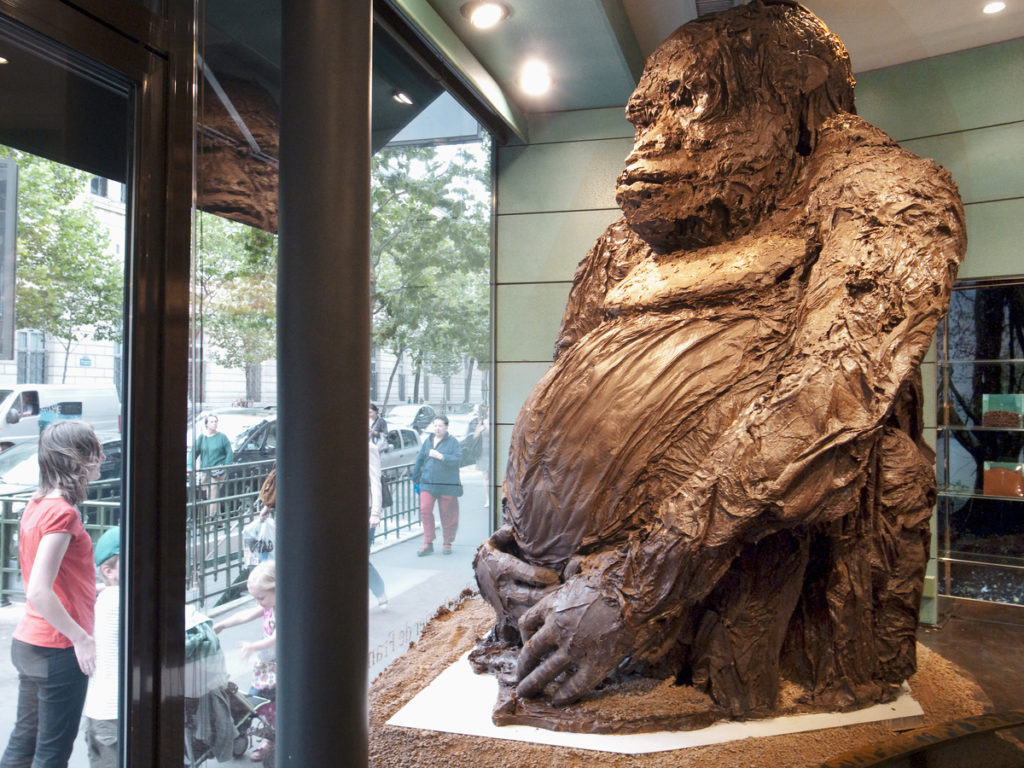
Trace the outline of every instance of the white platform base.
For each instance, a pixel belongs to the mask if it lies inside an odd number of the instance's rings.
[[[873,722],[890,722],[894,728],[911,728],[923,722],[923,710],[910,694],[909,686],[904,683],[903,692],[893,703],[875,705],[855,712],[814,714],[740,722],[721,722],[700,730],[619,735],[566,733],[527,726],[495,726],[491,720],[491,712],[497,695],[498,683],[492,675],[476,675],[470,666],[467,653],[442,673],[389,720],[389,725],[624,754],[641,754],[728,742],[741,739],[817,730]]]

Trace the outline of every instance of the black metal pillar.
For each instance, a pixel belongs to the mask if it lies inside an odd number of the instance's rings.
[[[333,765],[360,766],[367,762],[366,670],[367,666],[367,473],[366,412],[369,395],[369,216],[371,0],[284,0],[282,12],[282,99],[280,141],[280,253],[278,299],[278,519],[277,532],[278,702],[277,765],[304,768]]]

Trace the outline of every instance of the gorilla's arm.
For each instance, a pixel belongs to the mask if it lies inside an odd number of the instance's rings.
[[[784,528],[838,517],[851,509],[865,480],[865,464],[902,384],[914,376],[947,302],[956,268],[965,248],[962,213],[949,176],[902,152],[896,157],[912,167],[894,169],[892,178],[915,180],[884,184],[882,193],[861,201],[850,184],[816,184],[809,189],[810,208],[821,212],[811,229],[822,250],[808,278],[793,355],[781,370],[772,389],[749,406],[719,438],[697,470],[632,533],[627,544],[573,577],[530,609],[519,623],[526,643],[519,659],[520,696],[537,695],[563,671],[551,699],[566,704],[591,689],[628,656],[651,656],[676,629],[686,608],[705,597],[722,578],[743,544]],[[857,181],[859,168],[847,166],[845,181]]]
[[[641,261],[649,254],[650,250],[630,229],[624,219],[620,218],[609,226],[578,265],[554,350],[554,360],[605,319],[605,298],[612,288],[625,278],[632,267]]]

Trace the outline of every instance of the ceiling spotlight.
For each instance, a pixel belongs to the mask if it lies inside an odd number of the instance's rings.
[[[983,11],[986,14],[994,14],[1000,12],[1005,9],[1006,5],[1005,2],[997,1],[999,2],[990,2],[984,6]]]
[[[541,95],[547,92],[550,88],[552,81],[547,65],[543,62],[538,60],[529,60],[523,66],[520,73],[519,83],[522,90],[526,93],[532,95]]]
[[[9,63],[7,62],[9,61],[5,58],[1,56],[0,57],[0,65]]]
[[[461,6],[460,11],[463,16],[469,20],[472,25],[480,29],[487,29],[494,26],[509,16],[511,11],[508,7],[502,3],[491,0],[472,0]]]
[[[413,100],[404,92],[399,90],[395,90],[392,94],[392,98],[397,102],[404,105],[413,105]]]

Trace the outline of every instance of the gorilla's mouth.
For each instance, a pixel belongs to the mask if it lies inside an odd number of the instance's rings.
[[[656,185],[663,185],[668,184],[675,180],[676,174],[663,170],[648,168],[641,166],[634,166],[624,170],[619,176],[617,181],[619,186],[627,186],[635,184]]]

